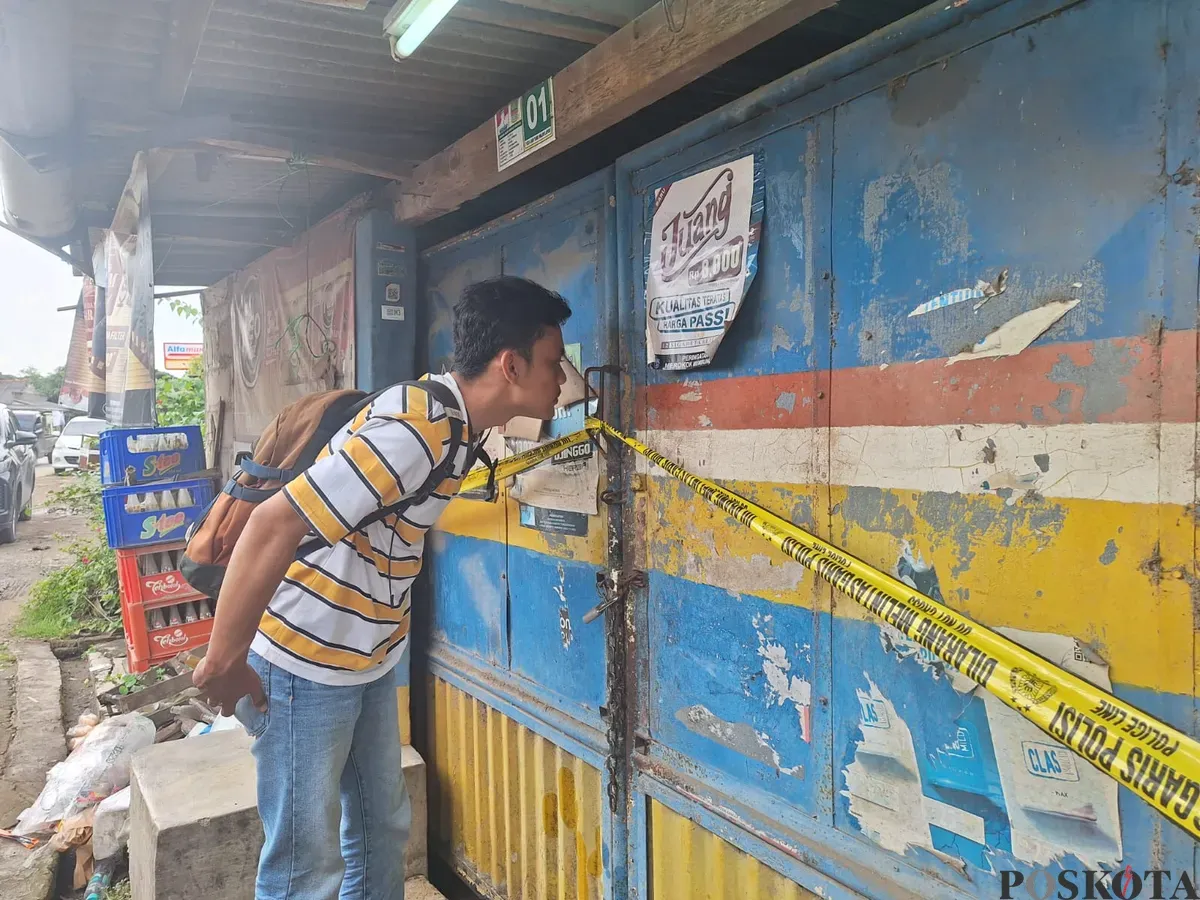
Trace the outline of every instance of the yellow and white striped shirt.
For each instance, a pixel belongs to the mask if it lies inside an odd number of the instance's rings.
[[[366,516],[415,494],[447,454],[451,438],[447,411],[435,398],[421,390],[397,386],[384,392],[333,438],[314,464],[283,489],[286,496],[322,544],[304,553],[291,566],[263,616],[251,649],[270,662],[307,680],[334,685],[360,684],[378,679],[391,670],[406,646],[410,622],[410,587],[421,568],[425,534],[458,491],[470,453],[465,404],[451,375],[428,376],[452,388],[463,411],[463,443],[448,478],[428,497],[397,514],[359,528]]]

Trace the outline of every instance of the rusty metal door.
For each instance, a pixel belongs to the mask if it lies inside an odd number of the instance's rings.
[[[590,512],[549,510],[520,503],[506,485],[497,504],[458,500],[450,506],[431,542],[431,615],[427,709],[432,847],[484,895],[497,898],[616,898],[624,895],[623,817],[614,813],[615,766],[609,750],[609,658],[605,620],[583,625],[583,614],[597,604],[597,581],[609,567],[609,513],[602,501]],[[496,223],[424,253],[431,369],[449,367],[451,308],[465,284],[500,272],[530,278],[565,295],[574,313],[564,327],[564,341],[580,369],[608,363],[616,333],[611,284],[612,238],[611,173],[601,173]],[[549,423],[549,434],[582,426],[582,407]],[[595,456],[593,496],[607,488],[606,460]]]
[[[942,5],[632,154],[617,164],[624,362],[637,394],[622,423],[659,451],[822,537],[1194,734],[1196,479],[1198,65],[1191,47],[1200,29],[1195,2],[1014,2]],[[1131,792],[1100,776],[1001,706],[964,690],[931,655],[882,626],[675,482],[643,467],[629,476],[636,503],[626,520],[626,547],[649,576],[634,615],[636,727],[629,834],[631,895],[644,900],[747,895],[747,883],[784,896],[999,897],[1005,869],[1042,884],[1103,867],[1193,872],[1195,845]],[[758,278],[710,367],[666,376],[645,366],[644,243],[653,189],[748,152],[758,153],[768,186]]]

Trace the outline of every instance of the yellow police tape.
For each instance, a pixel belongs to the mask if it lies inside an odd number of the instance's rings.
[[[1148,803],[1195,838],[1200,838],[1200,743],[1188,736],[997,633],[970,620],[765,509],[685,469],[635,439],[594,418],[588,418],[586,429],[503,461],[497,468],[497,479],[513,476],[599,433],[606,434],[650,460],[731,517],[834,586],[838,590],[984,688],[1057,741],[1070,748],[1102,772],[1142,796]],[[462,485],[486,483],[487,473],[472,472]]]

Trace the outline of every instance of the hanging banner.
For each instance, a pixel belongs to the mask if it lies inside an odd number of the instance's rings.
[[[154,385],[153,316],[154,309],[153,256],[146,155],[140,152],[135,158],[132,173],[118,206],[112,229],[108,232],[105,243],[108,287],[106,294],[106,418],[112,425],[154,425]]]
[[[651,227],[646,243],[647,360],[653,368],[679,371],[708,366],[737,314],[757,270],[757,258],[764,206],[763,167],[752,154],[656,189]]]
[[[107,343],[106,339],[107,267],[104,241],[93,249],[93,269],[95,277],[95,291],[92,333],[88,351],[87,413],[92,418],[105,419],[106,391]]]
[[[65,368],[64,382],[59,395],[59,405],[83,411],[88,409],[92,379],[90,367],[90,346],[92,342],[95,316],[96,286],[92,279],[84,276],[77,305]]]
[[[276,249],[216,287],[225,289],[231,305],[231,334],[234,360],[233,433],[236,440],[253,441],[283,407],[311,392],[354,387],[354,234],[360,209],[355,206],[343,209],[314,226],[291,247]]]

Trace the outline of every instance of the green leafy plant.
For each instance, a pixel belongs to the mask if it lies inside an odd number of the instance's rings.
[[[108,547],[104,534],[100,485],[97,476],[78,472],[63,488],[50,496],[51,509],[62,509],[87,518],[90,534],[69,544],[64,548],[72,559],[68,564],[48,575],[33,586],[16,625],[16,633],[24,637],[45,640],[81,633],[110,633],[121,628],[120,600],[115,552]]]
[[[157,417],[160,426],[175,425],[203,425],[205,413],[205,394],[202,361],[198,358],[192,362],[186,375],[176,376],[161,372],[156,375],[156,395]]]

